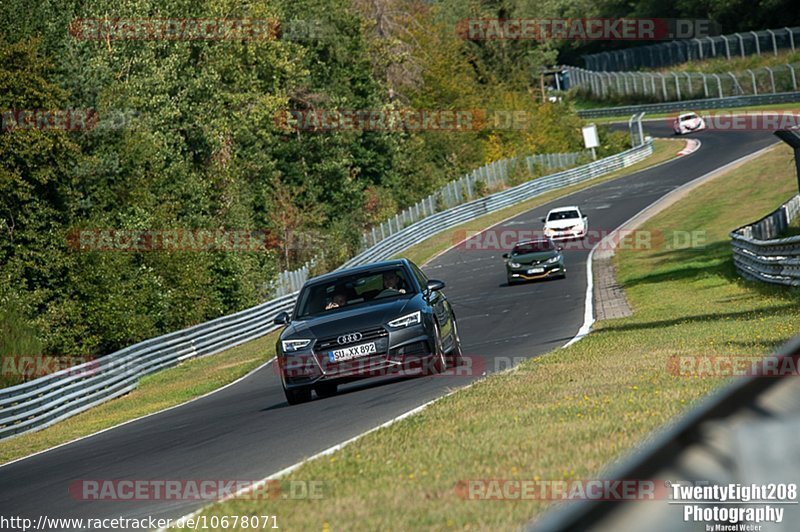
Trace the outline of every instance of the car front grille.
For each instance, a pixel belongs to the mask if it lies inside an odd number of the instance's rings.
[[[342,344],[337,343],[339,335],[322,339],[317,342],[315,346],[315,351],[321,352],[325,352],[332,349],[338,349],[342,347],[375,341],[379,349],[384,342],[379,341],[389,336],[388,333],[383,327],[378,327],[359,331],[350,331],[353,332],[359,332],[363,336],[358,341]]]

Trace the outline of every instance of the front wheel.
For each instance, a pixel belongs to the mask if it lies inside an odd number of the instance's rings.
[[[289,405],[295,405],[303,403],[310,401],[311,397],[311,389],[306,387],[298,388],[288,389],[284,386],[284,391],[287,401]]]
[[[441,332],[437,322],[434,325],[434,351],[432,364],[428,366],[427,374],[441,373],[447,370],[447,356],[444,350],[441,336]]]
[[[462,352],[460,336],[458,332],[457,323],[454,316],[452,316],[452,325],[453,347],[448,356],[450,366],[457,367],[463,363],[463,354]]]

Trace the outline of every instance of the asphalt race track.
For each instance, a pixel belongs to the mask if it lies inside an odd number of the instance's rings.
[[[0,468],[0,514],[38,519],[42,513],[50,517],[178,517],[201,507],[203,501],[79,501],[69,496],[69,483],[81,479],[260,479],[389,420],[452,389],[467,384],[481,375],[372,380],[345,386],[338,396],[288,408],[277,376],[270,365],[235,385],[192,403]],[[575,335],[583,322],[586,281],[585,261],[589,250],[565,250],[568,277],[564,280],[552,280],[507,286],[501,250],[479,251],[456,248],[438,257],[424,268],[429,277],[446,281],[445,291],[457,314],[465,355],[480,358],[488,372],[507,367],[513,357],[534,357],[563,345]],[[693,154],[653,168],[598,185],[520,215],[500,225],[500,230],[541,229],[539,219],[553,206],[576,204],[589,216],[589,228],[611,230],[669,191],[723,165],[778,141],[768,132],[707,132],[692,135],[702,140],[702,147]],[[645,123],[649,135],[672,136],[666,120]]]

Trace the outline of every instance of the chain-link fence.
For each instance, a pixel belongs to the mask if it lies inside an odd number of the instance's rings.
[[[693,61],[719,57],[723,57],[729,60],[736,57],[767,54],[777,55],[779,50],[796,50],[796,45],[800,45],[800,27],[744,32],[717,36],[674,41],[582,56],[586,69],[594,71],[625,71],[646,68],[658,68]]]
[[[678,101],[705,98],[719,98],[751,95],[774,94],[798,90],[798,71],[800,63],[795,63],[734,72],[716,73],[690,72],[601,72],[572,67],[565,67],[572,87],[578,87],[590,97],[598,99],[637,97],[655,102]]]
[[[578,152],[538,154],[520,158],[498,160],[483,166],[449,183],[434,193],[371,229],[362,235],[362,246],[359,252],[372,246],[412,224],[433,214],[475,199],[487,192],[504,188],[509,184],[509,178],[523,161],[529,175],[543,174],[550,170],[564,169],[573,167],[591,160],[591,152],[587,150]],[[282,271],[269,287],[269,292],[278,297],[298,291],[310,275],[315,262],[313,259],[297,269]],[[641,134],[632,145],[637,146],[645,141]]]

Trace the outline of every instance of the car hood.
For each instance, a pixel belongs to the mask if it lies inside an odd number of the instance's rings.
[[[388,321],[419,309],[422,295],[418,294],[411,297],[402,297],[381,303],[360,304],[352,307],[293,321],[281,335],[282,339],[294,337],[312,338],[325,338],[359,330],[382,326]]]
[[[561,229],[574,226],[581,225],[583,224],[583,218],[570,218],[572,219],[555,220],[546,222],[545,225],[546,228]]]
[[[546,260],[554,256],[558,255],[558,251],[545,251],[543,252],[537,252],[518,255],[512,256],[509,260],[517,263],[524,264],[530,264],[541,261]]]

